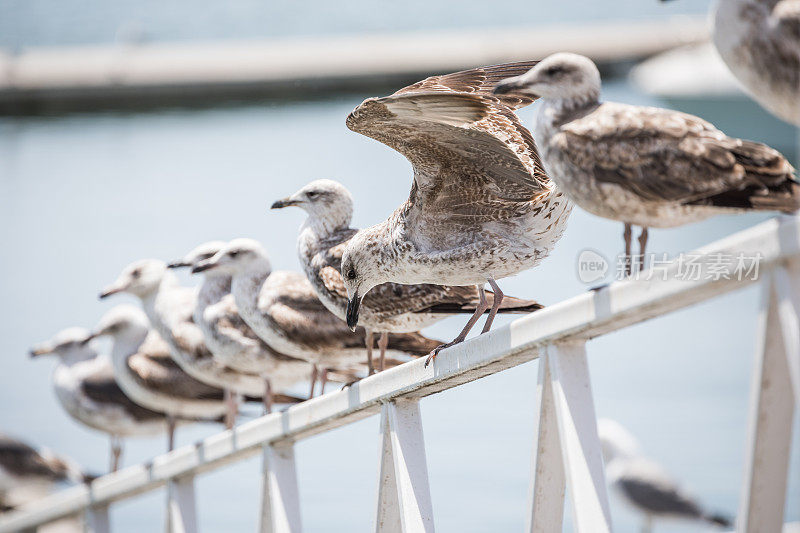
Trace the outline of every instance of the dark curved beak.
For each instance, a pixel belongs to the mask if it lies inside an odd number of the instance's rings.
[[[358,324],[359,314],[359,310],[361,302],[361,298],[356,294],[353,298],[349,299],[346,311],[346,320],[347,324],[351,331],[355,331]]]
[[[103,299],[109,296],[123,291],[124,289],[121,287],[113,286],[109,286],[105,288],[104,288],[100,294],[99,295],[99,299]]]
[[[492,90],[493,94],[506,94],[514,91],[519,89],[523,86],[517,78],[511,78],[500,81]]]
[[[167,267],[171,269],[187,267],[191,266],[191,264],[187,262],[180,260],[176,261],[175,261],[168,264]]]
[[[43,344],[38,344],[29,350],[29,356],[32,358],[52,353],[54,348],[47,343],[41,343]]]
[[[191,269],[191,273],[197,273],[209,270],[216,266],[216,264],[206,260],[198,263]]]
[[[297,201],[293,200],[289,197],[276,201],[271,205],[271,209],[280,209],[286,207],[297,205]]]

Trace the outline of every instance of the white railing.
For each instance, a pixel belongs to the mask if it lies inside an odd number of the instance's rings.
[[[759,344],[754,373],[743,496],[738,521],[739,531],[779,531],[783,518],[794,412],[800,402],[800,218],[778,217],[697,251],[708,256],[742,254],[761,258],[758,280],[705,277],[685,281],[676,277],[677,261],[668,267],[666,275],[647,280],[618,282],[596,292],[589,292],[515,320],[507,325],[442,352],[427,370],[419,359],[367,378],[347,389],[331,393],[266,416],[155,458],[151,463],[134,466],[99,478],[89,485],[69,488],[0,518],[0,533],[27,530],[65,516],[85,513],[88,532],[109,532],[109,504],[168,485],[168,532],[197,531],[194,476],[263,452],[263,493],[260,530],[264,532],[300,532],[301,518],[293,442],[381,412],[382,449],[375,524],[376,532],[433,532],[434,525],[419,404],[419,399],[539,358],[537,437],[533,449],[527,532],[561,531],[565,491],[569,488],[575,529],[586,533],[612,530],[585,348],[586,340],[757,282],[764,293],[759,314]]]

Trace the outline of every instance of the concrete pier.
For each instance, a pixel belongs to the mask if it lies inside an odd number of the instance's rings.
[[[8,115],[55,111],[214,102],[227,99],[301,96],[393,86],[432,74],[507,61],[540,58],[558,50],[583,53],[602,64],[637,60],[681,45],[705,41],[708,34],[704,19],[682,17],[666,21],[648,22],[606,23],[580,26],[483,29],[371,35],[327,36],[241,42],[235,41],[92,46],[29,49],[15,55],[0,52],[0,113]]]

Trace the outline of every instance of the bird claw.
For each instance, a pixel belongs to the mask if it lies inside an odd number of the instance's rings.
[[[431,351],[424,364],[424,366],[426,369],[429,365],[436,357],[440,351],[455,345],[461,342],[461,340],[457,339],[454,341],[440,345]]]
[[[360,381],[363,378],[358,378],[356,379],[351,381],[344,384],[340,390],[343,390],[350,387],[354,384]]]

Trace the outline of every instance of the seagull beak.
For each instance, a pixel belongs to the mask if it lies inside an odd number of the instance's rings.
[[[103,299],[111,295],[124,291],[126,287],[119,285],[111,285],[103,289],[99,296],[100,299]]]
[[[285,207],[294,206],[300,203],[296,200],[294,200],[290,197],[288,197],[283,199],[275,201],[271,206],[271,209],[280,209]]]
[[[55,350],[51,343],[46,342],[35,345],[29,352],[29,356],[32,358],[52,353]]]
[[[359,314],[359,310],[361,302],[361,299],[356,292],[353,297],[349,299],[346,311],[346,321],[349,328],[354,332],[358,324]]]
[[[214,263],[209,260],[203,260],[194,266],[191,271],[193,274],[206,271],[211,269],[215,267],[217,263]]]
[[[513,78],[509,78],[501,81],[493,88],[492,92],[495,94],[507,94],[514,91],[518,90],[525,85],[520,81],[520,77],[515,77]]]
[[[191,264],[185,261],[181,260],[177,260],[177,261],[172,262],[167,265],[168,268],[173,269],[192,266],[191,265]]]

